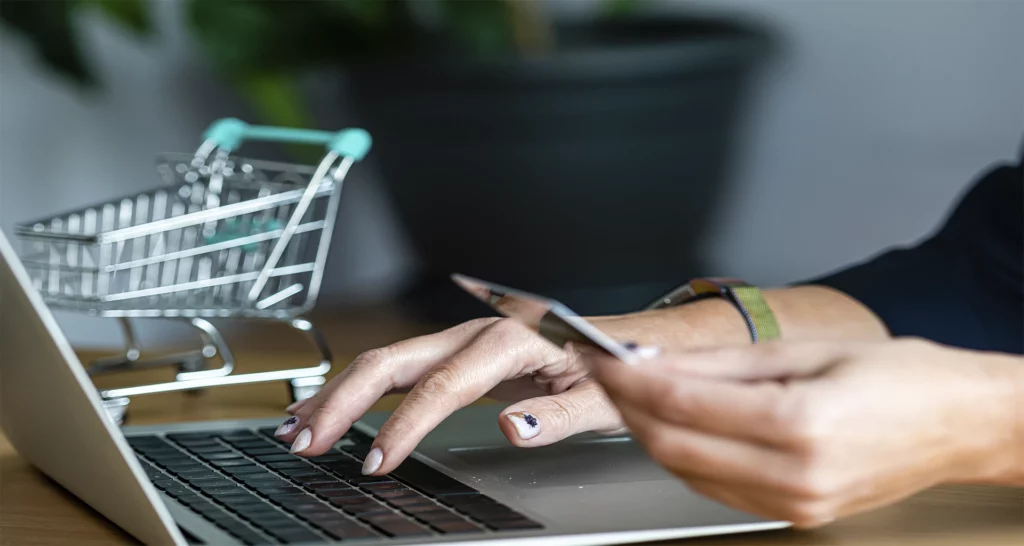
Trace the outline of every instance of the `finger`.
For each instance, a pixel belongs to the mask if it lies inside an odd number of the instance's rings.
[[[295,402],[286,407],[285,410],[288,413],[294,415],[302,407],[307,404],[312,397],[309,397]]]
[[[731,487],[723,483],[701,479],[686,480],[686,485],[693,491],[731,507],[753,515],[773,519],[781,517],[781,512],[778,508],[778,499],[767,502],[763,495],[751,493],[749,488],[742,488]]]
[[[576,434],[589,431],[608,432],[621,429],[623,425],[620,415],[597,383],[591,380],[586,380],[559,394],[521,401],[506,408],[499,417],[499,426],[510,442],[519,447],[536,447],[551,444]]]
[[[618,404],[617,406],[634,437],[641,443],[652,458],[667,469],[685,479],[700,479],[768,489],[779,493],[797,495],[801,492],[788,477],[794,475],[799,469],[797,460],[778,450],[729,438],[715,436],[699,431],[665,423],[630,405]]]
[[[783,408],[794,405],[791,401],[800,396],[793,387],[770,381],[752,382],[725,381],[698,376],[674,373],[657,368],[648,368],[646,364],[634,366],[608,362],[599,367],[596,377],[611,399],[618,404],[628,404],[662,421],[695,429],[714,435],[775,445],[788,445]]]
[[[462,347],[490,322],[472,321],[438,333],[402,341],[384,348],[370,351],[359,356],[315,396],[296,410],[294,415],[279,428],[276,435],[286,441],[293,442],[293,451],[305,455],[317,455],[327,450],[380,398],[392,390],[410,387],[430,369]]]
[[[724,348],[664,354],[643,362],[643,367],[666,372],[738,380],[770,380],[818,374],[852,353],[857,345],[848,343],[788,342],[779,341],[766,343],[740,348]],[[590,363],[595,367],[600,367],[612,361],[607,356],[593,355]]]
[[[374,449],[364,466],[364,473],[381,475],[391,471],[406,458],[427,433],[455,411],[477,400],[501,382],[522,375],[541,363],[566,358],[562,351],[537,336],[519,322],[507,320],[494,323],[478,335],[468,346],[444,363],[432,369],[417,383],[379,431],[373,445]]]
[[[687,480],[686,484],[692,490],[702,495],[747,513],[772,520],[790,521],[797,528],[808,529],[823,526],[835,520],[837,516],[829,507],[829,503],[807,501],[764,490],[746,487],[739,487],[719,482],[703,480]]]

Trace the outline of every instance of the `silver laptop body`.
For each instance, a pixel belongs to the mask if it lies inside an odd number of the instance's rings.
[[[485,543],[489,545],[520,543],[562,545],[624,543],[745,532],[786,527],[788,523],[760,519],[713,502],[694,493],[652,461],[629,437],[578,436],[548,447],[523,449],[510,446],[497,426],[498,406],[476,406],[457,412],[427,437],[412,457],[539,523],[543,528],[401,538],[382,537],[358,542],[362,544]],[[239,540],[154,487],[127,438],[172,433],[264,428],[278,425],[281,419],[187,423],[120,429],[107,417],[96,390],[46,306],[33,288],[6,238],[0,232],[0,423],[8,439],[23,458],[145,544],[242,544]],[[369,414],[354,426],[371,437],[388,416],[381,412]],[[305,544],[332,543],[326,539]]]

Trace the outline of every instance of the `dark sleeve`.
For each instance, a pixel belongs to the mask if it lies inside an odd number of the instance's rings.
[[[985,173],[970,187],[937,232],[913,247],[889,250],[867,261],[803,284],[826,285],[850,295],[864,304],[880,317],[894,336],[916,336],[963,348],[1024,354],[1024,200],[1024,155],[1019,164],[998,166]]]

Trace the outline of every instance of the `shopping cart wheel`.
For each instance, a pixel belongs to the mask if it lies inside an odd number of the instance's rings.
[[[312,377],[307,377],[292,379],[290,382],[290,398],[292,403],[309,398],[317,394],[325,382],[325,378],[321,376],[316,376]]]
[[[126,422],[128,413],[128,405],[130,401],[128,397],[116,398],[103,400],[103,404],[105,412],[112,421],[119,426],[121,426]]]

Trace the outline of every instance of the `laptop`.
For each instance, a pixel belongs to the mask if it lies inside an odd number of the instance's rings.
[[[628,436],[581,435],[548,447],[525,449],[510,446],[496,425],[499,408],[476,405],[458,412],[431,433],[408,460],[387,477],[364,477],[359,470],[376,431],[388,418],[387,412],[368,413],[328,454],[309,458],[294,456],[271,434],[281,419],[204,422],[119,428],[103,409],[100,397],[4,235],[0,234],[0,423],[8,439],[22,457],[144,544],[390,544],[572,545],[627,543],[785,528],[789,523],[761,519],[698,496],[652,461]]]

